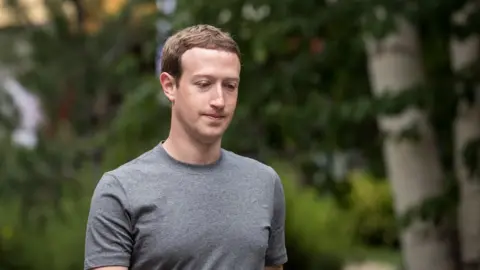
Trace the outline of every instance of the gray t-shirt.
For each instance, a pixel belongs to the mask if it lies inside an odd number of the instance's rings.
[[[240,156],[222,149],[221,157],[216,163],[209,165],[197,165],[185,164],[174,159],[159,145],[137,158],[103,175],[93,194],[86,232],[85,263],[84,269],[91,269],[104,266],[125,266],[132,270],[221,270],[226,269],[263,270],[265,266],[284,264],[287,260],[284,232],[285,216],[285,202],[283,188],[278,175],[272,168],[252,159]]]

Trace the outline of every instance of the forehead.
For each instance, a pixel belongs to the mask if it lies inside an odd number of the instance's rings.
[[[181,61],[184,75],[196,76],[197,75],[206,75],[218,77],[233,77],[237,78],[239,75],[241,67],[239,57],[234,53],[212,49],[194,48],[187,51],[182,55]]]

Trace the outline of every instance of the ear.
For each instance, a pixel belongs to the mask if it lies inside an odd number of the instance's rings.
[[[176,82],[174,77],[169,74],[165,72],[162,72],[159,77],[160,83],[162,87],[164,93],[169,100],[173,103],[175,100],[176,86]]]

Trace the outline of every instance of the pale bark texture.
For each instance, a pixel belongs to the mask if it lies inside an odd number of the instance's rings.
[[[478,96],[472,105],[465,100],[460,100],[454,126],[455,165],[456,175],[459,182],[460,198],[460,202],[458,210],[459,239],[461,247],[463,269],[467,270],[480,269],[480,180],[477,176],[470,174],[468,169],[464,161],[464,150],[470,141],[480,138],[480,108]],[[451,41],[451,61],[453,71],[460,71],[465,68],[467,68],[476,61],[478,61],[479,47],[479,39],[477,35],[473,35],[463,40],[453,37]],[[454,15],[452,20],[457,23],[465,23],[468,13],[474,10],[475,5],[468,5]],[[462,87],[460,82],[457,86],[457,90]]]
[[[391,181],[395,202],[396,213],[400,216],[412,207],[421,205],[424,200],[442,194],[445,186],[443,173],[433,132],[425,113],[418,109],[410,108],[397,115],[393,116],[379,116],[378,120],[381,130],[389,135],[384,142],[384,154],[389,180]],[[397,24],[397,30],[381,40],[376,40],[369,36],[365,37],[368,56],[369,72],[372,89],[375,96],[381,96],[387,93],[398,93],[423,82],[424,74],[416,30],[406,20],[398,19]],[[452,255],[451,247],[442,226],[437,227],[428,222],[422,222],[417,220],[402,231],[401,238],[405,269],[412,270],[450,270],[455,269],[455,261]],[[407,139],[400,140],[391,135],[396,135],[412,125],[416,125],[421,140],[415,141]]]

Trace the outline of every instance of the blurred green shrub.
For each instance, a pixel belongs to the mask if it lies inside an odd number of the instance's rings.
[[[349,199],[351,207],[351,216],[355,225],[355,235],[358,242],[375,247],[394,247],[398,245],[397,229],[397,225],[394,212],[392,196],[390,186],[388,181],[373,178],[372,176],[365,172],[356,171],[350,174],[349,180],[351,185],[351,191],[349,195]]]
[[[57,270],[83,269],[83,261],[85,228],[90,202],[90,196],[97,176],[93,176],[91,168],[80,174],[79,181],[84,184],[80,189],[75,185],[77,189],[71,193],[66,192],[60,200],[59,209],[54,209],[49,206],[45,207],[39,206],[27,214],[36,216],[35,211],[41,211],[45,217],[40,227],[38,223],[22,222],[21,218],[24,214],[20,205],[20,200],[10,198],[6,201],[1,201],[0,206],[0,248],[0,270],[42,270],[46,269]]]
[[[284,186],[287,210],[286,235],[287,246],[289,253],[289,262],[286,269],[328,269],[339,269],[347,261],[367,259],[368,258],[393,262],[397,259],[398,254],[392,247],[398,245],[396,222],[393,207],[393,203],[389,182],[373,178],[369,173],[354,171],[349,178],[351,188],[348,194],[349,207],[345,208],[338,205],[334,197],[319,196],[313,188],[301,186],[295,169],[285,163],[276,162],[273,166],[279,174]]]
[[[313,188],[303,187],[298,184],[298,177],[295,170],[286,164],[277,162],[273,166],[282,179],[285,194],[287,214],[286,227],[286,239],[289,256],[289,261],[286,267],[288,269],[297,269],[312,270],[316,269],[329,270],[336,270],[341,269],[343,262],[342,258],[348,249],[351,249],[354,244],[353,234],[354,230],[353,223],[348,211],[344,210],[337,206],[334,198],[324,197],[318,196]]]

